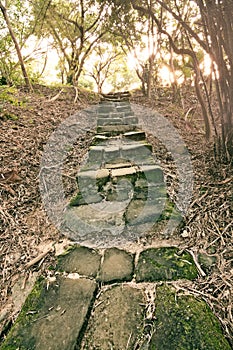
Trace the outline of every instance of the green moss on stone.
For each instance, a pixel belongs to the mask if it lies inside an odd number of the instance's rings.
[[[76,196],[71,199],[69,204],[71,207],[74,206],[78,206],[82,204],[84,200],[83,199],[81,192],[79,192]]]
[[[158,222],[161,221],[173,219],[174,220],[181,221],[182,217],[180,212],[179,211],[176,207],[174,203],[174,202],[171,201],[169,197],[168,196],[164,207],[163,213],[162,211],[160,218],[159,217]]]
[[[149,346],[149,350],[169,350],[167,349],[178,350],[230,350],[230,345],[224,337],[219,323],[217,319],[204,301],[197,299],[192,296],[182,295],[177,295],[174,289],[165,285],[163,285],[157,288],[156,299],[156,308],[155,313],[156,319],[154,326],[156,330],[153,335]]]
[[[172,280],[185,279],[192,280],[196,278],[198,274],[197,269],[190,254],[186,252],[179,254],[178,248],[174,247],[164,247],[162,248],[151,248],[144,251],[140,254],[137,267],[136,268],[136,280],[141,282],[144,281],[165,281]]]
[[[15,323],[9,333],[5,341],[0,348],[0,350],[32,350],[36,349],[35,344],[35,338],[31,334],[31,330],[33,322],[38,318],[38,310],[42,307],[45,295],[45,286],[46,284],[44,279],[40,278],[36,283],[32,291],[28,297]]]

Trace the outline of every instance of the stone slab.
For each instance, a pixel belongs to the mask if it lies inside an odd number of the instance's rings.
[[[147,349],[152,350],[166,350],[170,349],[185,350],[192,350],[196,349],[201,350],[230,350],[231,346],[224,337],[219,322],[212,312],[207,304],[202,300],[196,299],[192,296],[177,294],[175,289],[166,285],[157,287],[156,294],[156,308],[155,310],[156,320],[153,325],[155,331],[151,338],[150,343]]]
[[[129,104],[127,105],[120,105],[116,106],[117,111],[122,112],[126,112],[131,111],[132,114],[132,111],[130,105]]]
[[[131,197],[129,192],[127,186],[117,186],[117,188],[112,190],[113,191],[108,191],[106,195],[106,201],[111,201],[115,202],[116,201],[121,202],[128,201]]]
[[[123,120],[124,124],[129,125],[134,125],[138,124],[138,118],[134,116],[126,116],[128,117],[124,117]]]
[[[134,349],[136,341],[140,336],[143,328],[145,298],[143,293],[141,290],[125,285],[117,286],[102,292],[94,305],[94,311],[90,320],[87,330],[80,347],[81,350],[107,350],[114,349],[119,350]]]
[[[105,162],[107,162],[112,161],[112,160],[120,157],[120,150],[118,146],[110,145],[108,145],[105,149],[104,154],[104,158]]]
[[[100,133],[109,133],[109,135],[119,135],[119,134],[135,130],[138,127],[135,125],[118,125],[114,126],[110,125],[105,125],[107,126],[98,126],[97,128],[97,132]]]
[[[125,116],[133,116],[134,114],[132,110],[127,110],[129,111],[125,111]]]
[[[149,183],[163,183],[164,181],[164,177],[163,172],[161,167],[157,165],[142,165],[144,166],[140,166],[140,172],[144,174],[146,178]]]
[[[81,171],[78,173],[77,180],[79,188],[81,192],[86,190],[88,188],[93,188],[97,185],[98,187],[99,185],[101,186],[106,183],[109,177],[109,171],[106,169],[100,169],[96,171],[95,170],[85,171]]]
[[[114,112],[115,109],[113,104],[104,104],[104,103],[98,106],[98,113],[107,113]]]
[[[104,258],[98,279],[102,282],[107,283],[105,282],[128,281],[132,280],[133,275],[134,263],[134,257],[129,253],[123,250],[115,248],[109,248],[104,253]]]
[[[102,97],[99,103],[99,105],[115,106],[113,105],[115,105],[113,101],[107,100],[107,101],[103,98]]]
[[[96,163],[97,161],[100,165],[102,163],[104,148],[103,146],[91,146],[88,152],[88,158],[89,162],[94,162]]]
[[[11,330],[6,340],[0,348],[1,350],[18,349],[33,350],[31,349],[42,350],[72,350],[76,349],[76,343],[83,325],[94,296],[96,288],[96,284],[93,280],[83,279],[75,279],[58,277],[54,282],[43,281],[39,284],[37,284],[27,299],[23,308],[15,324]]]
[[[110,169],[117,169],[130,167],[132,166],[131,162],[123,162],[121,163],[107,163],[105,164],[105,168]]]
[[[136,174],[137,171],[135,167],[127,167],[123,168],[117,169],[112,169],[111,174],[112,177],[127,177],[127,176]]]
[[[97,117],[100,118],[109,118],[110,113],[98,112],[98,113]]]
[[[68,273],[77,273],[80,275],[90,277],[96,277],[100,267],[101,260],[101,256],[96,250],[81,246],[74,246],[69,249],[63,254],[58,257],[58,261],[56,269],[60,271],[64,271]]]
[[[114,104],[116,108],[118,107],[125,106],[129,106],[127,107],[131,109],[131,106],[129,101],[120,101],[118,102],[114,102]]]
[[[130,132],[126,133],[123,135],[125,139],[133,140],[136,141],[140,141],[145,140],[146,137],[145,132],[141,131],[133,131],[135,132]]]
[[[87,242],[90,242],[96,246],[99,244],[107,243],[111,244],[115,238],[120,239],[121,232],[123,231],[125,224],[124,213],[127,202],[114,202],[102,201],[104,202],[88,205],[84,205],[76,207],[71,207],[67,209],[64,216],[63,229],[64,234],[68,235],[69,238],[80,244]]]
[[[71,206],[87,205],[88,204],[98,203],[102,201],[103,199],[103,195],[102,197],[101,193],[98,193],[98,189],[92,188],[92,190],[89,189],[86,191],[79,192],[74,198],[72,198],[69,204]]]
[[[121,151],[121,156],[126,159],[130,161],[133,161],[137,163],[142,160],[145,159],[146,159],[151,156],[151,145],[144,143],[146,144],[142,144],[134,143],[133,144],[125,145],[122,146]]]
[[[175,247],[164,247],[162,248],[151,248],[144,251],[140,253],[139,259],[136,268],[136,278],[137,282],[148,281],[148,282],[165,281],[184,279],[192,280],[196,278],[198,274],[197,269],[190,254],[186,252],[178,255],[179,250]]]
[[[108,178],[110,174],[109,170],[104,168],[97,170],[96,175],[96,179],[101,179]]]
[[[97,191],[96,172],[95,170],[89,170],[87,171],[80,171],[78,174],[77,178],[77,182],[79,189],[80,194],[83,190],[89,189],[87,190],[92,190],[93,193],[95,189],[95,187]]]
[[[125,113],[123,112],[113,112],[110,114],[111,118],[120,118],[122,120],[123,117],[125,117]]]
[[[97,135],[99,134],[95,135],[93,141],[94,145],[97,145],[101,143],[103,145],[105,145],[105,142],[109,139],[104,135]]]
[[[162,208],[160,205],[160,210],[163,211],[167,197],[167,190],[165,185],[163,184],[154,184],[148,183],[146,179],[145,179],[145,184],[144,186],[143,182],[139,182],[140,180],[144,180],[139,178],[136,182],[135,184],[134,191],[134,199],[142,199],[146,201],[149,201],[149,203],[156,204],[162,203]]]
[[[125,215],[126,223],[129,225],[136,225],[144,223],[156,223],[156,222],[159,218],[162,212],[163,208],[163,202],[158,200],[158,201],[153,200],[153,202],[147,201],[143,199],[139,200],[140,199],[133,199],[130,203],[126,210]]]
[[[110,117],[108,118],[98,118],[97,122],[97,126],[116,125],[121,125],[122,123],[122,119],[120,118],[114,117]]]

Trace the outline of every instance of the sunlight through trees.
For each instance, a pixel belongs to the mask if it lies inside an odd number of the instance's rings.
[[[23,80],[29,90],[34,83],[45,83],[52,69],[57,76],[56,83],[93,88],[101,94],[103,88],[110,90],[129,89],[141,86],[142,93],[149,98],[156,96],[157,87],[171,85],[173,93],[173,102],[182,103],[182,88],[187,85],[194,86],[202,112],[207,140],[214,138],[216,155],[219,160],[232,161],[233,151],[233,81],[232,77],[233,61],[233,47],[232,43],[233,31],[233,4],[231,0],[219,1],[197,0],[193,1],[133,0],[126,2],[119,0],[104,1],[92,0],[28,0],[24,2],[20,0],[1,1],[0,35],[1,61],[0,66],[1,82],[12,85],[22,84]],[[213,101],[218,103],[218,111],[213,111]],[[52,66],[49,62],[58,62]],[[42,46],[38,47],[40,41]]]

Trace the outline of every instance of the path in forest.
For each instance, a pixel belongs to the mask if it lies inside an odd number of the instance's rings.
[[[52,277],[38,280],[27,300],[17,320],[0,349],[55,350],[93,349],[106,350],[148,349],[167,350],[202,349],[209,350],[230,349],[230,345],[224,337],[219,322],[204,301],[187,294],[186,285],[198,277],[198,269],[190,254],[173,246],[148,247],[129,252],[127,242],[133,242],[137,246],[137,240],[145,235],[148,230],[153,230],[153,225],[166,217],[165,213],[169,212],[171,204],[167,197],[162,170],[152,156],[151,147],[146,141],[146,134],[138,128],[138,121],[131,109],[127,94],[123,94],[118,101],[119,95],[107,95],[98,108],[97,134],[89,151],[87,161],[80,170],[78,176],[78,194],[72,200],[66,211],[63,230],[68,237],[79,244],[72,245],[63,255],[59,256]],[[180,221],[179,213],[174,216]]]

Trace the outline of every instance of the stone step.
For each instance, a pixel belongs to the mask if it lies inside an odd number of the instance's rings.
[[[112,125],[120,125],[124,124],[123,120],[121,118],[113,117],[109,117],[107,118],[98,118],[97,122],[97,126],[101,126]]]
[[[105,249],[104,255],[103,262],[97,279],[103,283],[113,283],[123,281],[131,281],[133,277],[134,267],[134,255],[131,254],[123,250],[115,248]]]
[[[125,116],[125,112],[117,111],[117,108],[116,111],[111,113],[110,112],[109,118],[118,118],[123,119]]]
[[[161,215],[164,207],[165,199],[163,198],[157,198],[152,201],[146,201],[143,199],[133,199],[128,206],[125,212],[125,219],[127,226],[134,226],[146,223],[150,223],[153,224],[157,222]]]
[[[126,100],[121,100],[123,101],[113,101],[115,107],[122,106],[129,106],[130,110],[131,108],[130,102]]]
[[[67,252],[62,255],[58,257],[58,262],[56,268],[57,271],[68,273],[76,273],[83,277],[96,278],[100,282],[106,283],[107,282],[126,281],[130,281],[133,279],[134,265],[134,255],[121,249],[115,248],[106,249],[102,258],[101,254],[97,250],[81,246],[75,246],[70,248]]]
[[[111,172],[111,177],[115,178],[116,177],[122,177],[127,178],[128,176],[135,175],[137,173],[137,169],[134,167],[123,167],[125,168],[112,169]]]
[[[116,145],[108,145],[105,147],[104,154],[104,159],[105,163],[107,162],[111,162],[113,160],[121,157],[120,148],[120,146],[118,145],[114,146]]]
[[[0,348],[1,350],[18,349],[33,350],[31,349],[42,350],[72,350],[76,349],[77,340],[81,331],[96,291],[97,285],[94,280],[86,279],[76,279],[72,276],[68,277],[63,277],[57,276],[53,281],[45,280],[38,282],[29,296],[15,324],[4,343]]]
[[[180,252],[177,247],[171,247],[151,248],[141,251],[137,260],[133,254],[121,249],[115,248],[105,249],[103,253],[99,250],[75,245],[57,258],[56,272],[52,278],[44,279],[39,279],[26,301],[19,316],[0,348],[2,350],[15,350],[19,349],[32,350],[71,350],[80,349],[85,350],[104,349],[148,349],[153,350],[184,349],[231,350],[230,346],[223,334],[218,320],[204,301],[189,294],[187,289],[185,293],[171,285],[171,281],[188,279],[192,280],[197,277],[197,269],[191,256],[187,251]],[[157,284],[158,281],[170,281],[169,283]]]
[[[134,125],[138,124],[138,118],[133,116],[125,116],[125,115],[121,117],[119,114],[120,113],[113,113],[107,117],[97,119],[97,125],[98,127],[105,126],[125,125]]]
[[[123,124],[130,125],[137,125],[138,123],[138,118],[134,116],[130,115],[127,116],[127,114],[123,119]]]
[[[117,111],[120,112],[126,112],[131,111],[132,114],[132,111],[130,105],[119,105],[117,106],[116,107]]]
[[[142,141],[146,139],[146,137],[145,132],[141,131],[133,131],[135,132],[130,132],[123,134],[124,139],[129,140],[138,141]]]
[[[120,163],[107,163],[105,164],[105,168],[110,169],[117,169],[131,167],[132,165],[132,163],[130,162],[124,162]]]
[[[156,320],[151,324],[151,328],[154,329],[146,348],[150,350],[186,349],[225,350],[230,350],[231,346],[224,337],[219,322],[212,312],[207,304],[202,300],[186,293],[177,292],[177,290],[169,285],[164,284],[156,288],[155,313]]]
[[[108,137],[104,135],[102,135],[96,134],[93,139],[93,146],[95,146],[99,144],[101,144],[103,146],[105,145],[108,139]]]
[[[91,318],[85,335],[81,344],[80,349],[85,350],[90,350],[99,349],[103,350],[116,349],[133,349],[143,327],[145,308],[144,306],[146,302],[144,294],[141,290],[125,285],[113,287],[102,292],[99,296],[94,305],[94,311]]]
[[[101,165],[103,161],[104,147],[103,145],[99,146],[95,145],[97,146],[91,146],[88,152],[88,162],[91,163],[95,163],[99,164],[99,166]]]
[[[112,104],[102,104],[98,106],[98,108],[97,112],[101,114],[102,113],[107,113],[105,114],[112,112],[116,111],[115,110],[114,105]]]
[[[109,179],[110,175],[110,171],[107,169],[98,169],[97,171],[93,170],[94,171],[88,170],[90,171],[80,171],[78,174],[77,179],[78,185],[80,190],[91,189],[92,187],[99,186],[103,186]]]
[[[151,156],[152,152],[152,146],[149,144],[145,143],[131,143],[127,145],[123,145],[121,149],[121,157],[127,160],[132,162],[132,161],[136,163],[136,164],[144,159],[145,159]]]
[[[136,130],[137,129],[137,125],[130,125],[124,124],[126,125],[122,125],[112,126],[113,125],[99,126],[97,128],[97,133],[108,133],[110,136],[117,135],[127,132]]]
[[[145,281],[150,282],[165,281],[181,279],[185,279],[192,280],[197,278],[198,274],[197,269],[190,254],[187,252],[180,253],[178,248],[174,247],[164,247],[162,248],[151,248],[144,251],[140,253],[136,270],[136,281],[139,282]]]
[[[141,165],[140,168],[140,172],[145,176],[147,183],[152,184],[159,184],[164,183],[164,175],[161,167],[157,165]]]

